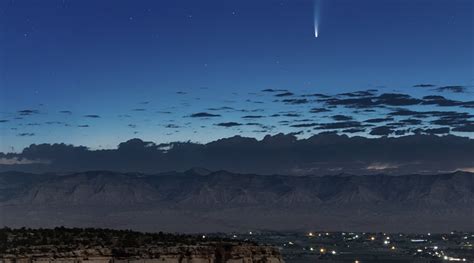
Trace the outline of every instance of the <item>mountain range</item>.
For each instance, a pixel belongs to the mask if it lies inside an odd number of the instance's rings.
[[[305,231],[322,230],[363,231],[416,232],[441,232],[455,230],[474,231],[474,173],[460,172],[430,175],[413,174],[397,176],[380,174],[363,176],[359,175],[303,176],[237,174],[225,171],[213,171],[197,168],[182,172],[171,172],[155,174],[125,173],[106,171],[94,171],[66,174],[35,174],[19,172],[0,172],[0,225],[15,227],[40,227],[65,226],[123,228],[145,231],[198,232],[274,230],[279,231]]]

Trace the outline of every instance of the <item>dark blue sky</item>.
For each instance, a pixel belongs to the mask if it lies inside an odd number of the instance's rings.
[[[315,16],[313,0],[301,1],[246,0],[234,1],[187,0],[183,1],[131,1],[103,0],[21,1],[5,0],[0,3],[0,112],[0,127],[3,140],[0,151],[18,150],[31,143],[62,142],[109,148],[128,138],[138,137],[159,142],[179,140],[207,141],[237,134],[258,137],[279,132],[298,132],[286,118],[268,116],[288,111],[297,112],[302,123],[328,123],[335,114],[347,115],[358,121],[386,116],[397,104],[390,103],[365,114],[343,107],[334,108],[332,115],[308,116],[308,110],[314,107],[328,107],[327,102],[300,103],[296,104],[275,102],[279,98],[261,89],[287,89],[297,97],[312,93],[336,94],[377,88],[376,94],[391,93],[405,94],[420,99],[424,96],[435,95],[458,101],[473,100],[474,61],[473,36],[474,3],[469,0],[319,0],[320,8]],[[408,105],[413,110],[438,111],[439,105],[417,103]],[[473,114],[473,107],[444,106],[442,110]],[[202,112],[221,115],[208,118],[194,118],[189,116]],[[209,109],[224,106],[235,109],[218,113]],[[423,123],[418,129],[441,128],[431,123]],[[318,21],[319,38],[314,38],[314,19]],[[435,90],[444,86],[461,86],[462,92],[452,88]],[[472,124],[472,117],[464,117],[464,124]],[[432,84],[434,87],[412,87],[417,84]],[[356,135],[371,136],[368,129]],[[242,121],[244,115],[259,116]],[[473,135],[463,130],[463,135]]]

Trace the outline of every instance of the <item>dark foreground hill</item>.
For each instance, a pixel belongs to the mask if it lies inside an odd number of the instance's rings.
[[[199,262],[233,263],[240,262],[280,263],[284,262],[279,251],[275,248],[250,242],[229,239],[211,238],[204,236],[178,235],[159,233],[142,233],[125,230],[95,229],[67,228],[62,227],[51,229],[14,229],[6,228],[0,229],[0,262],[6,263],[23,262],[59,262],[63,263],[94,262],[98,263],[123,262],[139,263],[143,262],[154,263]]]
[[[62,225],[66,226],[126,228],[150,231],[202,232],[207,231],[247,231],[257,229],[286,230],[309,230],[313,229],[371,231],[401,231],[424,232],[449,231],[454,229],[474,231],[474,175],[466,172],[432,175],[389,176],[385,175],[357,176],[342,175],[338,176],[296,176],[235,174],[223,171],[213,172],[202,170],[191,170],[183,173],[174,172],[153,175],[131,174],[97,171],[64,175],[45,174],[39,175],[10,172],[0,174],[0,225],[14,226],[47,227]]]

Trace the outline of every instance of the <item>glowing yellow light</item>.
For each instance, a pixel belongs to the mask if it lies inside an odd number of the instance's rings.
[[[326,250],[323,248],[321,248],[320,251],[320,253],[325,253]]]
[[[373,241],[375,240],[375,237],[371,236],[373,237],[369,238]]]

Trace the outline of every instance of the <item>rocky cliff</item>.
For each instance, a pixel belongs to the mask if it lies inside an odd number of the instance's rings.
[[[276,249],[264,246],[225,244],[202,244],[204,245],[186,246],[156,247],[147,247],[139,249],[133,248],[125,249],[123,255],[117,255],[115,250],[108,248],[93,248],[77,250],[65,252],[44,252],[38,251],[31,253],[5,254],[0,256],[0,263],[77,263],[81,262],[94,263],[282,263],[284,262],[280,254]]]

